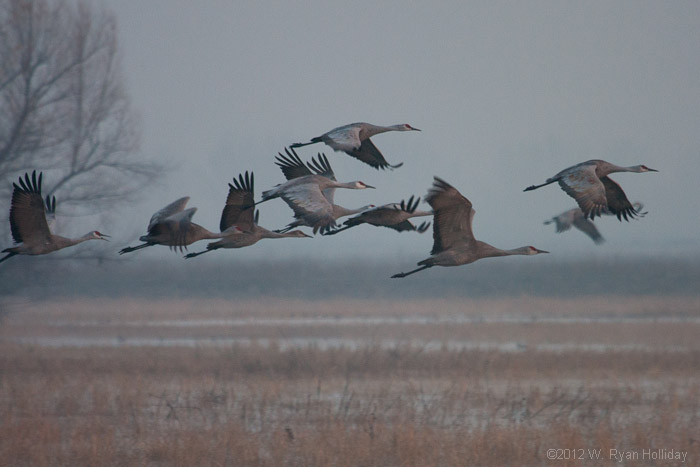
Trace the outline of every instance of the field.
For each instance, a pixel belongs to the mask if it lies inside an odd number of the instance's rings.
[[[63,299],[47,301],[4,298],[5,315],[0,328],[0,462],[14,466],[94,465],[205,466],[425,466],[486,465],[699,465],[700,456],[700,297],[627,297],[596,298],[532,298],[526,297],[432,300],[394,300],[328,299],[311,300],[137,299]]]

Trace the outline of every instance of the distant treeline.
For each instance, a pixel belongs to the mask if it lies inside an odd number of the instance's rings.
[[[407,262],[384,262],[334,261],[330,263],[296,261],[254,262],[158,261],[142,258],[138,261],[48,260],[33,258],[21,258],[0,268],[0,296],[17,295],[39,298],[81,296],[189,297],[250,298],[261,296],[315,299],[338,297],[369,298],[470,297],[516,296],[521,295],[558,297],[596,295],[700,295],[700,260],[627,259],[531,262],[510,260],[484,261],[456,268],[435,268],[405,279],[389,279],[390,275],[407,267]]]

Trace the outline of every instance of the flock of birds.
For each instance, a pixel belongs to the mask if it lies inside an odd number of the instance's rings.
[[[391,228],[399,232],[412,231],[423,233],[430,227],[430,222],[424,222],[417,226],[411,222],[411,218],[433,216],[433,245],[430,257],[417,263],[418,268],[390,276],[401,278],[435,266],[455,266],[468,264],[483,258],[512,255],[534,255],[548,252],[529,245],[506,251],[475,239],[472,229],[474,210],[471,202],[449,183],[436,176],[425,200],[432,207],[431,211],[417,210],[420,199],[412,196],[406,201],[378,206],[370,205],[357,209],[348,209],[333,203],[336,188],[355,189],[375,188],[361,181],[338,182],[326,156],[321,153],[305,164],[296,152],[296,148],[322,142],[336,151],[343,152],[377,169],[397,169],[404,163],[390,165],[370,138],[375,135],[391,131],[421,131],[407,124],[380,126],[364,123],[355,123],[336,128],[305,143],[292,144],[275,158],[287,181],[262,192],[262,200],[254,202],[254,173],[245,172],[232,180],[222,213],[218,232],[212,232],[191,221],[197,208],[186,208],[189,197],[180,198],[157,212],[150,219],[146,235],[140,237],[141,245],[123,248],[119,253],[124,254],[155,245],[164,245],[181,251],[193,243],[202,240],[216,240],[207,244],[205,250],[187,254],[184,258],[192,258],[217,249],[247,247],[267,238],[310,238],[299,227],[310,227],[314,234],[333,235],[363,223]],[[643,165],[623,167],[601,160],[589,160],[563,170],[541,184],[528,187],[523,191],[531,191],[556,182],[570,196],[577,202],[578,206],[548,220],[544,224],[556,223],[558,233],[567,230],[573,225],[587,234],[597,243],[603,240],[592,221],[596,216],[615,215],[619,220],[645,216],[640,203],[631,204],[621,187],[607,175],[617,172],[644,172],[657,171]],[[19,184],[14,183],[10,212],[11,233],[16,246],[4,249],[0,263],[15,255],[37,255],[46,254],[90,240],[106,240],[109,236],[95,230],[75,239],[62,237],[52,233],[55,218],[56,198],[41,195],[42,173],[19,177]],[[256,205],[280,197],[293,211],[295,220],[282,229],[271,231],[259,225]],[[354,215],[339,226],[338,218]]]

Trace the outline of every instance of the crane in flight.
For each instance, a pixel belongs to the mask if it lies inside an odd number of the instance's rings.
[[[472,203],[456,189],[440,178],[434,176],[434,182],[425,199],[433,209],[434,214],[433,227],[433,236],[434,242],[430,257],[417,263],[420,267],[410,271],[396,274],[391,278],[402,278],[434,266],[457,266],[471,263],[483,258],[513,255],[534,255],[548,252],[529,245],[511,250],[502,250],[475,239],[472,230],[472,223],[475,211],[472,207]]]
[[[297,209],[293,208],[296,220],[277,232],[283,233],[300,226],[309,226],[321,231],[322,233],[326,232],[335,225],[335,221],[342,217],[359,213],[375,206],[368,205],[355,209],[349,209],[334,203],[335,186],[321,190],[326,201],[331,204],[333,223],[329,225],[327,217],[318,218],[319,210],[309,213],[307,209]],[[317,156],[318,160],[312,157],[312,162],[305,165],[293,149],[289,150],[285,148],[286,156],[279,153],[276,159],[276,163],[280,168],[288,181],[298,178],[316,174],[327,178],[336,181],[335,175],[326,156],[320,152]],[[321,207],[321,213],[327,212],[328,207],[323,203]]]
[[[40,172],[38,178],[34,169],[30,178],[27,172],[23,178],[19,176],[19,185],[13,182],[13,191],[10,210],[10,222],[11,232],[14,242],[20,244],[1,251],[8,254],[1,258],[0,263],[16,255],[43,255],[90,240],[106,240],[109,236],[98,231],[92,231],[80,237],[72,239],[53,234],[51,230],[55,222],[56,198],[48,196],[44,199],[41,193],[43,173]]]
[[[233,178],[233,184],[229,183],[229,190],[225,206],[222,212],[220,223],[221,239],[207,244],[207,249],[200,252],[194,252],[186,255],[185,258],[192,258],[220,248],[240,248],[250,246],[265,238],[312,238],[299,230],[295,230],[282,233],[270,231],[258,225],[259,211],[255,211],[254,194],[254,174],[246,171],[245,176],[240,173],[238,179]]]
[[[580,208],[576,207],[559,214],[544,222],[545,226],[554,223],[556,228],[556,232],[559,233],[569,230],[573,226],[587,235],[597,244],[602,244],[605,240],[592,221],[586,218]],[[635,202],[633,206],[639,217],[644,217],[648,212],[640,212],[643,207],[643,203]],[[604,215],[612,215],[609,210],[605,209],[602,213]]]
[[[559,183],[560,187],[570,196],[575,199],[584,215],[583,217],[592,219],[603,214],[606,209],[620,220],[624,217],[626,221],[640,215],[628,199],[619,184],[608,177],[609,174],[619,172],[633,172],[638,173],[658,171],[643,165],[627,167],[618,166],[602,160],[590,160],[575,165],[563,170],[552,177],[548,178],[543,184],[529,186],[523,191],[531,191],[555,182]]]
[[[390,228],[399,232],[408,231],[416,231],[423,234],[430,226],[430,222],[424,222],[416,227],[409,218],[434,215],[431,211],[422,211],[416,209],[420,201],[420,197],[414,200],[414,196],[411,196],[406,203],[405,199],[398,203],[392,203],[368,209],[356,216],[349,219],[344,222],[344,226],[336,229],[327,231],[322,235],[333,235],[348,229],[352,227],[366,223],[371,225]]]
[[[294,212],[297,219],[304,221],[303,225],[313,226],[314,234],[321,230],[325,230],[334,226],[338,211],[334,212],[333,195],[335,188],[360,189],[375,188],[361,181],[345,182],[337,182],[331,172],[324,175],[317,173],[301,175],[303,169],[295,163],[284,167],[285,163],[278,158],[278,163],[289,180],[262,193],[262,200],[256,203],[257,204],[279,197],[283,199]],[[293,174],[300,174],[291,178]],[[319,170],[323,169],[320,164]],[[303,165],[299,159],[299,164]]]
[[[374,135],[391,131],[421,131],[408,124],[400,124],[389,126],[380,126],[362,122],[358,122],[335,128],[305,143],[297,143],[290,145],[291,149],[322,142],[331,147],[334,151],[343,152],[377,169],[393,169],[401,167],[403,163],[390,165],[379,150],[370,139]]]
[[[192,218],[198,208],[185,209],[190,197],[186,196],[175,201],[153,214],[149,222],[146,235],[140,237],[140,241],[146,243],[133,247],[127,247],[119,251],[120,255],[155,245],[162,245],[169,246],[171,250],[186,250],[188,245],[201,240],[221,238],[221,234],[214,233],[193,222]]]

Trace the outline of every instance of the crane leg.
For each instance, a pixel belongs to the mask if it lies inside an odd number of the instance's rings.
[[[147,247],[153,245],[152,243],[144,243],[144,244],[134,247],[128,247],[123,249],[119,251],[120,256],[121,255],[125,253],[131,252]]]
[[[189,259],[203,254],[210,251],[213,251],[213,249],[208,249],[200,252],[196,252],[190,253],[184,256],[185,259]]]
[[[322,139],[319,137],[314,137],[316,138],[312,138],[309,142],[303,143],[298,143],[290,144],[289,147],[292,148],[305,147],[303,146],[311,145],[317,143],[322,142]]]
[[[7,255],[1,258],[0,259],[0,263],[8,259],[13,256],[17,255],[19,253],[13,252],[9,252]]]
[[[322,235],[325,236],[330,235],[334,235],[338,233],[348,229],[358,224],[354,224],[352,225],[348,225],[338,229],[333,230],[329,230],[325,232],[322,232]]]
[[[415,273],[426,269],[432,267],[432,265],[425,265],[416,269],[403,273],[398,273],[394,275],[391,276],[391,278],[402,278]]]
[[[523,191],[531,191],[542,187],[550,184],[558,180],[551,180],[539,185],[532,185],[524,189]]]

